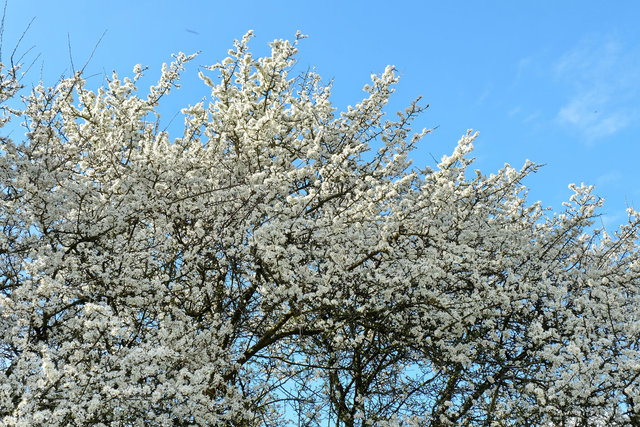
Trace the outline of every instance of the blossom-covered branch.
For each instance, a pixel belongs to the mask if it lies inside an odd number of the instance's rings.
[[[294,73],[300,34],[294,42],[275,40],[267,57],[253,58],[249,32],[229,52],[229,57],[200,73],[210,97],[184,109],[184,133],[173,140],[151,120],[166,93],[177,88],[181,71],[194,57],[178,54],[146,96],[137,96],[137,84],[145,69],[136,65],[132,79],[114,74],[98,91],[89,90],[80,72],[51,88],[39,85],[23,98],[24,109],[3,108],[5,119],[19,116],[26,130],[23,138],[2,137],[0,151],[0,353],[0,415],[3,425],[270,425],[418,425],[634,425],[640,423],[640,266],[638,248],[638,213],[630,209],[628,222],[613,235],[592,227],[600,202],[589,187],[577,186],[562,212],[552,213],[527,201],[522,179],[539,168],[529,162],[518,170],[508,166],[489,176],[472,170],[473,131],[463,136],[454,151],[434,168],[412,168],[411,152],[429,130],[412,134],[411,124],[425,109],[418,100],[391,120],[383,110],[398,80],[393,66],[372,78],[363,101],[339,114],[330,102],[331,88],[314,72]],[[0,100],[5,104],[19,93],[14,71],[0,77]]]

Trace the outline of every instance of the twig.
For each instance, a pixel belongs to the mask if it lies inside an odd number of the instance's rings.
[[[72,74],[75,75],[75,68],[73,62],[71,45],[69,32],[67,33],[68,49],[69,57],[71,66]]]
[[[106,34],[107,30],[105,29],[99,39],[94,46],[94,47],[89,57],[83,66],[80,72],[83,73],[85,69],[91,60],[95,53],[99,45]]]
[[[34,21],[36,17],[33,17],[21,35],[13,50],[10,59],[10,64],[13,69],[15,65],[13,59],[20,44],[24,37],[28,31],[31,25]]]
[[[8,0],[5,0],[3,11],[2,18],[0,22],[0,62],[2,62],[2,47],[3,43],[4,27],[6,14],[7,4]]]

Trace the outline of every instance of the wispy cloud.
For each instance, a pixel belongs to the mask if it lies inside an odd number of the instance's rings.
[[[525,117],[522,120],[523,123],[528,123],[532,122],[540,117],[540,111],[536,111],[534,112],[529,114]]]
[[[493,90],[494,89],[490,86],[485,86],[484,90],[483,91],[478,97],[476,100],[476,105],[482,105],[491,94]]]
[[[620,181],[622,177],[621,173],[617,170],[612,170],[608,172],[601,175],[596,178],[595,184],[597,188],[599,188],[605,185],[614,183]]]
[[[554,76],[569,87],[569,97],[556,114],[558,121],[581,132],[589,143],[615,133],[625,128],[640,116],[640,89],[638,85],[638,76],[640,76],[640,49],[626,47],[613,38],[596,37],[583,41],[579,46],[564,54],[554,65]]]
[[[561,123],[573,126],[580,130],[591,141],[610,135],[626,127],[635,113],[632,109],[627,109],[622,105],[616,105],[616,101],[607,99],[604,88],[590,90],[580,94],[574,94],[567,104],[560,109],[557,116]]]

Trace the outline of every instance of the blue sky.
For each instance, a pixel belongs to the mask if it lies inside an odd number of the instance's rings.
[[[427,136],[414,156],[414,165],[434,165],[433,159],[449,153],[469,127],[481,132],[475,149],[476,167],[489,174],[507,162],[518,168],[528,159],[547,165],[526,182],[531,188],[530,199],[558,209],[570,193],[566,186],[572,182],[596,185],[596,193],[606,199],[602,221],[609,229],[624,221],[627,204],[640,209],[640,173],[637,167],[640,145],[640,3],[631,1],[602,2],[590,1],[374,1],[223,1],[80,1],[8,0],[2,57],[5,61],[31,19],[36,17],[17,50],[20,54],[33,47],[25,56],[27,64],[37,58],[24,82],[44,81],[48,85],[70,70],[68,37],[76,69],[85,63],[103,32],[107,31],[85,71],[91,85],[98,85],[113,69],[126,76],[137,63],[150,66],[150,76],[156,77],[163,62],[170,61],[172,52],[202,53],[187,70],[182,91],[172,96],[166,109],[177,108],[199,101],[208,91],[196,78],[199,65],[210,65],[224,58],[233,41],[250,29],[255,30],[254,53],[267,53],[266,43],[276,38],[292,39],[298,29],[309,36],[300,46],[300,71],[312,65],[327,80],[334,79],[333,100],[338,109],[359,101],[371,73],[381,73],[388,63],[396,66],[402,77],[389,111],[401,109],[420,94],[430,106],[415,128],[439,126],[433,134]]]

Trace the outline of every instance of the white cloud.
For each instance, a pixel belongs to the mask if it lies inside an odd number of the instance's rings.
[[[534,112],[529,114],[525,117],[523,118],[522,122],[524,123],[528,123],[533,121],[540,117],[540,111],[536,111]]]
[[[612,135],[625,128],[640,116],[640,90],[637,83],[640,72],[640,48],[628,49],[613,38],[601,38],[587,39],[577,47],[566,53],[555,64],[554,69],[555,77],[568,86],[570,96],[557,112],[557,119],[562,124],[576,129],[590,142]]]
[[[607,184],[618,182],[622,177],[621,173],[617,170],[612,170],[608,172],[601,175],[597,177],[595,182],[596,188],[602,187]]]
[[[624,128],[631,122],[631,116],[635,114],[632,107],[626,108],[622,105],[616,105],[616,101],[610,101],[605,98],[603,93],[598,93],[598,89],[580,94],[574,94],[567,104],[562,107],[558,113],[558,118],[561,123],[574,126],[580,130],[587,138],[590,141],[611,135]]]
[[[519,106],[517,106],[509,110],[507,114],[511,117],[516,115],[516,114],[520,113],[521,109],[521,107]]]
[[[482,105],[486,99],[490,96],[493,89],[491,86],[486,86],[482,93],[480,94],[476,100],[476,105]]]

